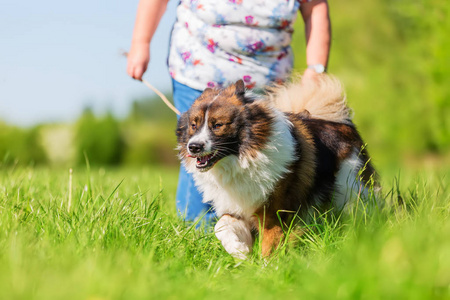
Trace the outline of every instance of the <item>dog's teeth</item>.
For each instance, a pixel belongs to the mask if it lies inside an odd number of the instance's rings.
[[[197,159],[197,163],[199,164],[203,164],[207,163],[210,158],[210,156],[208,155],[203,157],[198,157]]]
[[[217,151],[215,152],[204,156],[200,156],[196,157],[197,161],[196,159],[197,168],[202,169],[200,170],[205,170],[210,163],[210,162],[213,158],[217,152]]]

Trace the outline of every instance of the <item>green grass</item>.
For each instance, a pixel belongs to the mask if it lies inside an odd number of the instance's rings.
[[[450,299],[450,207],[447,170],[415,173],[410,171],[400,175],[400,182],[391,174],[385,175],[384,192],[389,199],[403,198],[402,210],[374,212],[366,218],[347,218],[338,221],[333,217],[318,218],[309,232],[281,250],[269,260],[263,260],[256,252],[249,261],[239,262],[230,257],[223,249],[210,230],[196,230],[176,217],[173,201],[176,183],[176,170],[170,169],[144,167],[140,169],[75,169],[73,173],[72,203],[69,211],[69,170],[21,167],[0,169],[0,299],[199,299],[206,298],[229,299],[277,298],[332,299]]]

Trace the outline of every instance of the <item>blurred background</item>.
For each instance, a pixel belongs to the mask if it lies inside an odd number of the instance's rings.
[[[119,53],[129,47],[138,1],[80,1],[68,3],[61,1],[40,2],[3,0],[0,5],[0,166],[25,165],[45,165],[67,167],[85,163],[85,153],[92,165],[153,165],[176,166],[175,137],[176,116],[144,85],[129,78],[126,74],[126,61]],[[382,172],[402,168],[417,168],[450,169],[450,2],[439,0],[399,0],[383,1],[369,0],[337,1],[329,0],[333,32],[329,71],[341,79],[346,89],[348,102],[354,111],[355,121],[367,144],[375,164]],[[151,45],[151,63],[145,78],[170,97],[171,83],[166,66],[169,36],[174,19],[177,1],[172,0]],[[302,20],[299,15],[294,35],[295,67],[301,72],[305,67],[305,45]]]

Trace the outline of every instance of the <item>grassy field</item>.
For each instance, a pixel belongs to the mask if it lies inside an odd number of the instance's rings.
[[[257,250],[249,261],[237,262],[225,252],[209,227],[198,230],[176,217],[174,201],[178,171],[172,167],[130,167],[162,162],[175,164],[175,117],[162,103],[146,99],[135,101],[128,117],[120,121],[111,115],[95,116],[88,108],[75,124],[41,124],[28,128],[21,128],[0,122],[0,299],[254,299],[450,299],[450,117],[450,55],[450,1],[434,0],[405,0],[385,1],[364,0],[360,1],[329,1],[333,32],[329,71],[342,80],[359,129],[381,174],[384,196],[390,201],[402,200],[399,206],[391,210],[375,211],[356,217],[323,216],[316,219],[305,234],[284,247],[268,260],[261,259]],[[306,67],[303,22],[297,21],[293,44],[296,57],[295,68],[301,72]],[[56,169],[49,166],[83,165],[86,153],[92,164],[125,165],[120,168],[96,168],[76,167],[73,171],[72,188],[69,187],[69,169]],[[40,167],[23,167],[32,163]]]
[[[388,199],[403,198],[402,207],[392,211],[373,211],[368,215],[337,220],[333,217],[318,218],[309,231],[268,260],[261,259],[257,252],[249,261],[241,262],[235,260],[226,253],[209,229],[196,230],[176,217],[173,200],[175,195],[176,169],[142,167],[138,169],[74,169],[71,196],[69,185],[69,171],[44,168],[0,168],[0,299],[200,299],[204,298],[227,299],[279,298],[330,299],[450,299],[450,208],[447,169],[415,172],[410,170],[399,175],[393,172],[385,175],[384,192]]]

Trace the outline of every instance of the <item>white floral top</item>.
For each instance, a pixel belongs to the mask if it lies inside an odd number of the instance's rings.
[[[181,0],[177,10],[177,19],[172,32],[169,60],[169,69],[172,77],[179,82],[195,89],[202,90],[208,87],[222,87],[243,78],[247,88],[262,87],[274,81],[283,81],[290,74],[293,63],[293,57],[290,45],[293,28],[301,2],[307,2],[303,0]]]

